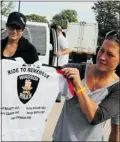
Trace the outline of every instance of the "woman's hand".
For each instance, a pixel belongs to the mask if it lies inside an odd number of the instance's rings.
[[[70,79],[72,79],[73,84],[75,88],[75,90],[77,90],[81,88],[82,86],[81,78],[80,77],[79,70],[75,68],[65,68],[61,70],[63,71],[65,76]]]

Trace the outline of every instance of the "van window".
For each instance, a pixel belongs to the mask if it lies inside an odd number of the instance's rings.
[[[27,26],[23,34],[23,36],[29,40],[36,48],[38,53],[42,54],[40,55],[45,55],[46,53],[46,47],[47,49],[46,45],[47,47],[47,41],[45,40],[47,40],[46,36],[47,38],[46,31],[47,33],[46,29],[47,28],[43,26],[31,25],[27,25]]]

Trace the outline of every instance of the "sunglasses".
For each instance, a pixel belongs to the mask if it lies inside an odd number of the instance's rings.
[[[105,37],[105,39],[113,39],[117,41],[119,44],[120,42],[120,30],[116,31],[117,30],[113,30],[109,32],[108,32]]]
[[[10,25],[12,26],[8,26],[9,30],[15,30],[15,28],[17,32],[20,32],[24,30],[22,29],[18,26],[14,26]]]

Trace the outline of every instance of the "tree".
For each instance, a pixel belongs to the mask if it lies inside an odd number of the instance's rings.
[[[44,23],[48,23],[48,21],[45,16],[40,16],[35,14],[31,14],[29,15],[25,15],[27,20],[30,21],[39,22]]]
[[[77,12],[75,10],[71,10],[67,9],[69,10],[64,10],[54,16],[53,16],[52,20],[52,24],[59,25],[63,28],[66,29],[67,27],[67,21],[70,22],[77,22],[78,21],[77,16]]]
[[[94,2],[94,6],[92,8],[95,13],[96,17],[96,21],[98,22],[99,33],[98,44],[100,46],[104,38],[106,33],[111,30],[116,30],[120,29],[120,21],[119,23],[120,19],[119,20],[120,16],[120,2],[118,1],[99,1],[95,3]]]
[[[1,14],[5,16],[8,16],[11,12],[14,6],[12,1],[8,2],[1,1]]]

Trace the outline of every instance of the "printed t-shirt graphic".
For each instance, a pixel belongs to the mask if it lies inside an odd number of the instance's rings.
[[[65,98],[68,99],[72,98],[74,94],[73,93],[73,89],[70,83],[63,76],[61,71],[57,71],[55,68],[35,65],[27,65],[23,66],[19,63],[15,61],[2,59],[2,64],[2,141],[41,141],[44,130],[45,125],[45,121],[55,102],[57,96],[59,92],[63,92]]]

